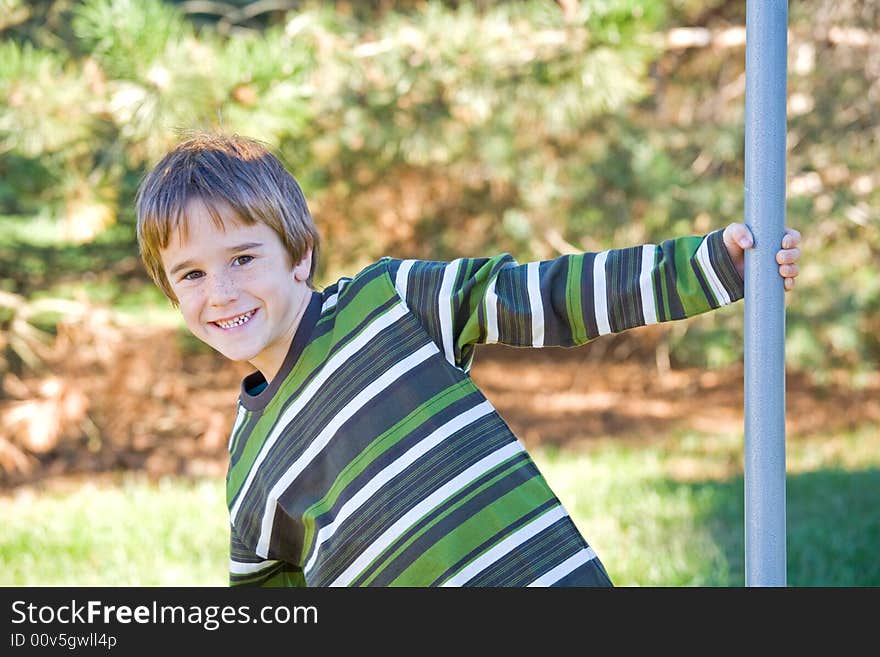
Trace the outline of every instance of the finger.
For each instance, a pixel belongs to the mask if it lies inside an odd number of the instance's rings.
[[[800,249],[795,248],[790,249],[784,249],[777,252],[776,259],[777,263],[781,265],[786,264],[791,264],[795,263],[799,260],[801,253]]]
[[[795,287],[796,279],[794,278],[784,278],[784,287],[785,291],[789,291],[793,289]]]
[[[730,242],[739,246],[740,248],[745,249],[750,248],[753,244],[752,236],[747,226],[741,223],[731,223],[725,231],[725,236]]]
[[[795,248],[801,241],[801,236],[800,232],[792,228],[786,228],[782,241],[782,247],[785,249]]]
[[[780,266],[779,269],[780,275],[787,279],[796,277],[799,273],[799,269],[798,265],[794,264],[786,264]]]

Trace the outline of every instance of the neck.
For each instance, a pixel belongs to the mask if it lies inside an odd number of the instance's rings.
[[[274,345],[262,352],[249,362],[253,366],[261,372],[268,383],[272,382],[280,370],[291,347],[292,342],[301,323],[303,317],[312,297],[312,292],[310,288],[307,294],[303,294],[301,301],[288,328],[283,335]]]

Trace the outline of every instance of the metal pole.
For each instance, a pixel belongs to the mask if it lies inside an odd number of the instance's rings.
[[[745,253],[745,435],[744,458],[745,502],[745,554],[746,586],[786,586],[785,449],[785,361],[784,348],[785,316],[783,279],[779,275],[775,255],[780,247],[785,225],[787,34],[788,0],[747,0],[746,36],[745,165],[745,221],[752,231],[755,247]]]

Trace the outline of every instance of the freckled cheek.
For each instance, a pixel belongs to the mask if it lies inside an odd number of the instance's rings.
[[[243,286],[250,285],[255,281],[259,281],[264,274],[260,270],[253,268],[236,272],[233,279],[236,285]]]
[[[251,268],[246,271],[238,272],[234,279],[234,283],[240,293],[257,298],[265,298],[266,292],[278,284],[280,278],[278,272],[274,271],[267,267]]]
[[[191,327],[195,326],[199,324],[202,311],[205,305],[204,300],[204,296],[200,291],[192,289],[175,291],[178,298],[180,311],[187,324]]]

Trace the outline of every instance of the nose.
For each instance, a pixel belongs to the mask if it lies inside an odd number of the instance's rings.
[[[209,276],[208,303],[212,306],[225,306],[237,300],[239,295],[239,291],[232,276],[224,272],[225,273],[216,274]]]

